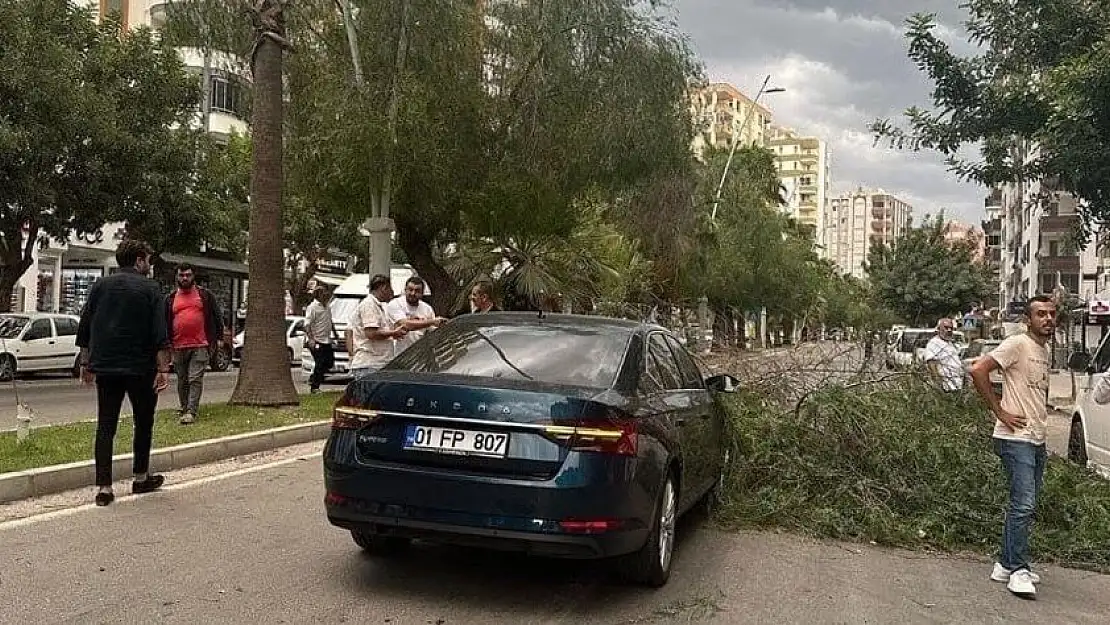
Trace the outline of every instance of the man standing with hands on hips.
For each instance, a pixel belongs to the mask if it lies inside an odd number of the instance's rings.
[[[164,476],[148,474],[157,395],[167,387],[169,379],[170,349],[162,294],[159,285],[147,276],[151,268],[152,251],[145,242],[125,239],[118,248],[116,254],[119,272],[96,281],[91,289],[79,323],[76,343],[79,348],[83,382],[97,386],[97,427],[95,444],[96,504],[104,507],[114,501],[112,471],[113,448],[124,395],[130,399],[134,424],[132,494],[151,493],[163,486]]]
[[[1000,559],[994,566],[990,579],[1000,582],[1007,582],[1009,591],[1023,598],[1034,599],[1040,578],[1030,570],[1030,536],[1038,495],[1042,485],[1046,461],[1047,398],[1049,383],[1049,356],[1046,345],[1055,332],[1057,310],[1054,301],[1048,296],[1035,296],[1028,301],[1028,332],[1007,339],[993,351],[976,362],[971,373],[977,391],[985,398],[995,417],[993,437],[996,452],[1000,457],[1009,482],[1009,507],[1006,515]],[[989,376],[996,369],[1001,370],[1004,380],[1002,398],[996,397]]]

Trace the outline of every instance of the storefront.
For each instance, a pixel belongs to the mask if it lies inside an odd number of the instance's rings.
[[[176,288],[176,268],[181,263],[188,263],[194,266],[197,283],[210,291],[214,296],[219,306],[224,323],[229,325],[233,323],[233,314],[245,303],[248,269],[246,264],[230,260],[205,256],[197,256],[165,253],[160,256],[164,262],[157,278],[167,292]]]

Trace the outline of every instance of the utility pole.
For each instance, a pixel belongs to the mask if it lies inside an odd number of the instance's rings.
[[[371,185],[372,191],[370,216],[362,225],[368,236],[368,271],[371,275],[380,274],[389,276],[392,263],[392,235],[395,230],[395,222],[389,217],[393,190],[393,173],[394,167],[392,151],[397,142],[397,122],[400,100],[400,76],[404,68],[408,44],[407,32],[410,4],[409,0],[402,0],[402,9],[390,99],[387,112],[387,129],[389,137],[389,146],[380,183]],[[355,75],[355,83],[361,92],[366,88],[357,36],[351,6],[351,0],[339,0],[341,7]]]

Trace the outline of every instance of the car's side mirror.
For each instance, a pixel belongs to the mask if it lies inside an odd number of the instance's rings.
[[[1081,351],[1073,353],[1069,358],[1068,363],[1068,367],[1072,372],[1083,373],[1088,372],[1091,362],[1090,355],[1086,352]]]
[[[728,374],[722,374],[707,378],[706,384],[709,389],[716,392],[728,393],[732,393],[739,389],[740,385],[739,380]]]

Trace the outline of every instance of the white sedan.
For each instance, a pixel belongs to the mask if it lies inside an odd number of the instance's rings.
[[[64,371],[79,375],[78,350],[75,343],[79,318],[73,315],[38,313],[21,313],[17,314],[0,314],[0,381],[10,381],[19,373]]]
[[[305,318],[301,316],[286,316],[286,338],[287,352],[291,366],[300,365],[302,348],[305,334],[304,326]],[[241,364],[242,351],[244,342],[244,331],[234,337],[232,356],[232,362],[236,367]]]
[[[1083,388],[1087,389],[1082,392],[1072,411],[1068,445],[1068,458],[1074,462],[1094,469],[1105,476],[1110,477],[1110,403],[1099,404],[1095,402],[1092,391],[1110,374],[1110,334],[1102,342],[1092,359],[1084,352],[1078,352],[1072,355],[1069,366],[1074,372],[1087,375]]]

